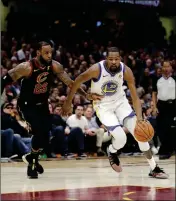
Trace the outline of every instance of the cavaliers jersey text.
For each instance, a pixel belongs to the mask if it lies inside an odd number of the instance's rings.
[[[101,103],[110,103],[119,99],[125,95],[124,89],[123,88],[123,84],[124,80],[123,79],[125,67],[123,63],[121,61],[120,64],[120,71],[114,75],[110,74],[106,69],[105,64],[105,60],[102,61],[98,63],[100,69],[100,73],[98,79],[96,80],[92,80],[91,83],[91,93],[96,93],[100,95],[103,95],[104,97],[101,101]]]
[[[54,75],[52,70],[52,66],[48,66],[42,69],[42,68],[37,67],[36,62],[35,64],[35,59],[33,59],[29,62],[31,63],[32,71],[30,76],[21,80],[21,90],[19,100],[21,103],[25,103],[26,102],[30,104],[34,104],[47,102],[47,101],[49,97],[49,93],[51,86],[53,82],[53,77]]]

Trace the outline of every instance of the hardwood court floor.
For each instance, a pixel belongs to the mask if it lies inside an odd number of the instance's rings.
[[[114,172],[110,166],[107,158],[103,159],[68,160],[50,161],[41,161],[41,163],[45,169],[45,173],[41,175],[40,174],[38,179],[28,179],[26,175],[26,166],[23,162],[5,163],[1,163],[1,199],[4,200],[175,200],[175,156],[168,160],[157,161],[160,167],[161,167],[170,175],[169,179],[156,179],[148,177],[149,169],[148,163],[143,156],[135,157],[131,156],[120,158],[123,170],[120,174]]]

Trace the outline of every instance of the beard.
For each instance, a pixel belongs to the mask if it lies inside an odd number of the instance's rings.
[[[40,58],[39,57],[40,61],[40,62],[43,66],[47,66],[52,64],[52,59],[48,61],[46,61],[41,55]]]
[[[119,67],[117,66],[112,66],[109,68],[110,72],[114,73],[118,73],[120,70],[120,65]]]

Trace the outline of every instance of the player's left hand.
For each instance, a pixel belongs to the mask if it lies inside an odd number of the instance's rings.
[[[100,95],[96,93],[90,93],[88,94],[87,94],[86,98],[89,100],[94,100],[92,101],[100,100],[105,97],[102,95]]]
[[[145,119],[141,119],[136,121],[139,123],[142,122],[149,122],[149,121]]]

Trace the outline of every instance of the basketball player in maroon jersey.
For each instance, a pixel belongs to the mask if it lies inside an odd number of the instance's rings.
[[[49,132],[51,128],[50,115],[48,105],[49,92],[54,79],[54,75],[58,77],[61,81],[69,87],[72,87],[73,82],[68,75],[64,70],[61,64],[54,60],[52,60],[52,48],[50,44],[46,42],[39,42],[37,50],[37,57],[27,62],[23,62],[14,68],[8,71],[6,75],[2,77],[1,88],[1,94],[7,85],[17,81],[21,79],[21,90],[20,95],[18,101],[18,109],[22,116],[24,120],[30,124],[33,135],[32,140],[32,149],[31,153],[23,156],[23,161],[28,164],[27,172],[28,178],[38,178],[38,173],[42,174],[44,171],[43,167],[39,164],[38,159],[40,149],[46,147],[48,143],[49,139]],[[99,99],[102,97],[95,94],[86,94],[80,87],[79,92],[82,96],[83,95],[89,99]]]

